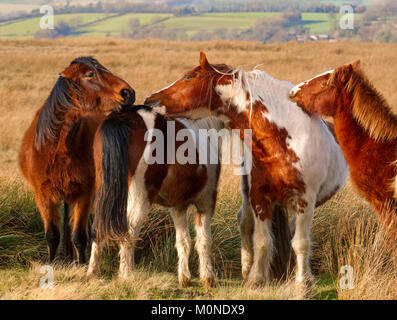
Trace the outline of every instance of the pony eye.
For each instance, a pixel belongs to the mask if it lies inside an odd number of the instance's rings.
[[[193,78],[191,75],[185,75],[184,78],[185,80],[189,80]]]
[[[89,71],[86,75],[87,78],[93,78],[95,74],[93,71]]]
[[[327,82],[320,82],[320,86],[323,88],[325,88],[327,84],[325,83]]]

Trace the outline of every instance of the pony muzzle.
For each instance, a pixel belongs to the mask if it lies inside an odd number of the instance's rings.
[[[294,99],[297,95],[297,93],[302,89],[298,86],[296,86],[292,88],[289,92],[289,97],[290,99]]]
[[[120,91],[120,95],[122,98],[121,105],[124,106],[129,106],[134,104],[135,102],[135,92],[132,88],[130,89],[125,89],[125,88]]]
[[[156,100],[150,101],[149,99],[151,98],[147,98],[144,103],[144,105],[152,108],[157,107],[159,107],[161,103],[161,101],[160,100]]]

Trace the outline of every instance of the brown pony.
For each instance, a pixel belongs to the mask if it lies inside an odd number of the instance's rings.
[[[76,59],[61,73],[44,105],[37,112],[33,121],[24,136],[19,154],[19,164],[23,175],[33,189],[37,206],[43,219],[45,232],[49,253],[49,260],[53,262],[60,240],[60,214],[59,207],[63,200],[65,205],[63,240],[68,256],[73,255],[69,222],[69,205],[72,209],[71,218],[72,239],[79,264],[86,262],[85,253],[87,242],[87,230],[88,218],[94,195],[95,174],[92,148],[95,131],[104,118],[103,113],[118,108],[124,104],[133,104],[135,99],[135,93],[127,83],[114,75],[92,57],[82,57]]]
[[[392,218],[396,216],[397,204],[396,200],[397,194],[396,166],[397,154],[397,117],[392,113],[391,109],[383,97],[374,87],[361,70],[360,61],[356,61],[325,73],[294,87],[290,92],[290,98],[298,103],[300,107],[308,113],[323,116],[333,117],[336,135],[350,168],[350,174],[355,185],[360,194],[373,205],[380,219],[385,226],[389,226]]]

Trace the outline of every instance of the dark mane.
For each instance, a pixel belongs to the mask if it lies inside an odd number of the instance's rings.
[[[80,91],[76,83],[69,79],[60,76],[57,81],[45,103],[39,115],[36,126],[35,146],[37,150],[40,150],[47,138],[52,139],[58,139],[60,129],[63,123],[63,116],[68,110],[76,108],[72,101],[72,97],[70,93],[70,90]]]
[[[79,57],[75,59],[71,62],[70,66],[74,64],[80,64],[85,65],[92,69],[94,72],[101,71],[109,72],[108,69],[107,69],[98,62],[94,57],[90,56],[86,56],[84,57]]]
[[[37,150],[40,150],[46,139],[58,139],[60,130],[63,123],[64,115],[68,110],[76,108],[72,100],[71,92],[75,92],[77,100],[81,96],[82,92],[80,87],[77,83],[70,79],[60,76],[55,84],[40,113],[36,126],[35,146]],[[101,65],[96,59],[90,56],[85,57],[79,57],[75,59],[70,63],[69,67],[75,64],[79,64],[86,65],[100,76],[100,71],[110,72],[106,68]]]

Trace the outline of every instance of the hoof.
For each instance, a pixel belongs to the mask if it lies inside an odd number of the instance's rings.
[[[191,285],[191,280],[190,278],[185,276],[181,276],[180,278],[179,276],[179,282],[180,286],[184,288],[192,286]]]
[[[246,270],[242,270],[242,275],[243,283],[246,283],[248,281],[249,273],[250,269]]]
[[[203,287],[207,289],[211,288],[215,288],[217,285],[216,278],[214,277],[206,277],[201,280]]]
[[[298,279],[297,277],[296,281],[296,285],[297,299],[307,300],[312,298],[313,297],[314,287],[314,280],[313,276],[310,275],[303,278]]]
[[[88,280],[100,278],[101,274],[99,270],[98,271],[88,270],[86,274],[86,277]]]
[[[267,280],[263,277],[257,276],[255,277],[249,277],[247,281],[245,282],[245,286],[250,289],[255,289],[262,288],[267,285]]]
[[[121,280],[126,280],[133,274],[130,272],[121,272],[123,273],[118,273],[118,279]]]

